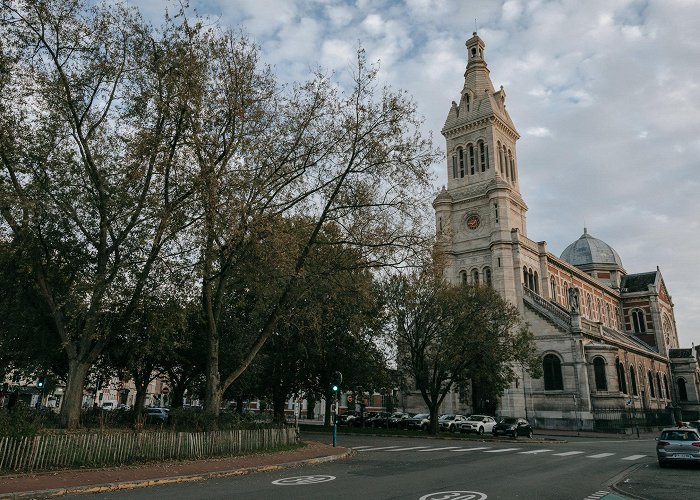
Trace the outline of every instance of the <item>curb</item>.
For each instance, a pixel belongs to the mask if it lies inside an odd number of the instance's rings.
[[[152,479],[96,484],[44,490],[0,494],[0,500],[31,499],[39,499],[59,497],[70,494],[92,494],[157,486],[171,484],[201,481],[210,479],[243,476],[263,472],[270,472],[308,465],[316,465],[346,458],[353,454],[353,450],[347,449],[344,453],[272,465],[249,467],[227,471],[222,471]]]
[[[546,435],[539,435],[535,434],[532,439],[525,441],[525,437],[514,439],[507,436],[497,437],[488,436],[476,437],[476,434],[472,437],[466,437],[458,435],[402,435],[392,434],[370,433],[358,433],[339,434],[339,437],[351,436],[354,437],[362,436],[367,437],[374,437],[395,438],[393,437],[416,439],[451,440],[459,440],[467,442],[517,442],[546,443],[567,443],[567,439],[559,439],[571,436],[556,436],[542,437]],[[304,431],[310,434],[321,434],[321,432]]]

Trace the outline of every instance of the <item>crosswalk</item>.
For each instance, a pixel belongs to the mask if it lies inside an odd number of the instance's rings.
[[[587,452],[578,450],[564,451],[556,453],[551,449],[538,449],[522,451],[522,448],[494,448],[486,446],[474,447],[446,446],[435,447],[425,446],[402,446],[398,445],[388,446],[377,446],[363,445],[350,448],[360,453],[377,451],[388,452],[407,452],[428,453],[432,452],[465,453],[473,452],[480,453],[490,453],[499,454],[514,453],[526,455],[549,455],[559,457],[566,457],[581,456],[591,459],[602,459],[613,457],[628,461],[635,461],[646,457],[649,455],[637,454],[621,457],[617,457],[618,453],[608,452],[591,454],[587,454]]]

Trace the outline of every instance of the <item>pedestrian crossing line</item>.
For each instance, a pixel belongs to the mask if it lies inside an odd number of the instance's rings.
[[[581,454],[586,453],[582,451],[571,451],[569,452],[565,452],[561,453],[553,454],[553,456],[569,456]]]
[[[426,446],[416,446],[414,447],[400,448],[389,450],[386,451],[397,452],[403,451],[416,450],[425,448],[429,448]]]
[[[488,450],[491,448],[489,447],[475,447],[473,448],[462,448],[450,450],[452,452],[464,452],[482,450]]]
[[[514,451],[521,449],[522,448],[506,448],[504,449],[496,449],[492,450],[484,451],[484,453],[498,453]]]
[[[633,455],[626,457],[622,458],[622,460],[626,460],[630,461],[635,460],[646,457],[648,455]]]
[[[370,448],[373,446],[371,445],[363,445],[361,446],[357,446],[351,447],[351,449],[356,450],[362,449],[365,448]]]
[[[393,446],[381,447],[374,447],[362,449],[358,449],[357,451],[362,452],[372,451],[387,450],[400,447],[397,445]]]
[[[537,454],[541,453],[550,452],[554,450],[548,449],[537,449],[539,450],[534,450],[522,452],[519,452],[519,454]]]
[[[432,452],[436,451],[449,450],[454,449],[459,447],[453,446],[449,446],[451,447],[447,447],[435,448],[426,449],[416,450],[419,452]]]
[[[615,453],[601,453],[599,454],[587,456],[587,458],[604,458],[610,456],[615,455]]]
[[[586,500],[597,500],[606,496],[610,492],[602,490],[588,496],[583,499]]]

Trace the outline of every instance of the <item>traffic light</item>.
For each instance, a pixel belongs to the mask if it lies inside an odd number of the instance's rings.
[[[340,387],[342,383],[342,373],[338,371],[335,371],[332,378],[331,388],[333,392],[334,393],[338,393],[340,389]]]
[[[43,389],[45,385],[45,381],[46,377],[42,376],[43,377],[39,377],[37,381],[37,388],[42,389]]]

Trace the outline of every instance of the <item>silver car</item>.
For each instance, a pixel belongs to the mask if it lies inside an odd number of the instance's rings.
[[[660,467],[664,467],[668,464],[674,462],[691,462],[700,463],[700,436],[697,429],[689,427],[665,428],[657,440],[656,448],[658,461]]]

